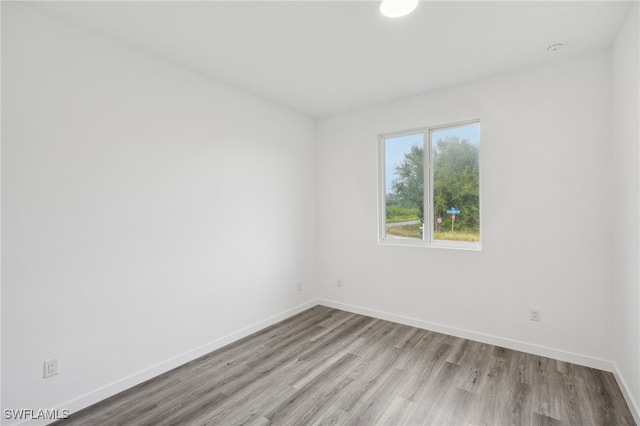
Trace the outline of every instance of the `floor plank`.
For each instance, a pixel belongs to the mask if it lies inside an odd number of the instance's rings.
[[[611,373],[329,308],[317,306],[78,412],[55,424],[59,426],[126,425],[249,425],[260,426],[283,425],[620,425],[635,425],[633,418]]]

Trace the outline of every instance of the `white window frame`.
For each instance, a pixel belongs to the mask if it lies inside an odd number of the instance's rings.
[[[431,126],[396,132],[391,132],[378,135],[378,202],[379,206],[378,227],[378,244],[389,245],[427,247],[472,250],[482,250],[482,169],[481,165],[482,159],[481,152],[479,158],[479,196],[480,242],[450,241],[434,240],[433,207],[434,203],[433,196],[433,149],[431,141],[432,133],[437,130],[448,129],[476,124],[480,125],[480,119],[472,119],[458,122]],[[385,150],[385,140],[404,136],[422,134],[425,157],[424,166],[424,211],[425,221],[423,225],[423,239],[391,237],[386,238],[386,180],[385,171],[386,167]],[[482,145],[482,140],[480,136],[480,150]]]

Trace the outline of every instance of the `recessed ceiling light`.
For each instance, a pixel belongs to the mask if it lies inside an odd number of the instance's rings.
[[[563,43],[556,43],[558,44],[553,44],[549,46],[548,45],[547,51],[550,52],[555,52],[561,49],[564,45]]]
[[[417,6],[419,0],[383,0],[380,6],[380,12],[384,15],[388,17],[393,18],[401,17],[407,15],[413,11]]]

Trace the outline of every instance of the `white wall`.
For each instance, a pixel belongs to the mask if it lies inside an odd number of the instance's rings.
[[[2,24],[2,225],[3,235],[2,316],[3,408],[76,408],[180,363],[302,307],[313,299],[316,271],[315,123],[312,119],[56,21],[18,5],[3,3]],[[61,374],[42,379],[44,359],[59,358]],[[303,291],[296,291],[296,282],[303,281]]]
[[[610,367],[611,351],[611,224],[616,212],[612,203],[610,169],[611,108],[610,51],[601,51],[555,62],[320,120],[318,124],[318,209],[319,296],[328,304],[410,323],[450,333],[602,368]],[[379,133],[447,123],[474,118],[481,119],[481,177],[483,236],[483,251],[469,251],[377,245],[377,211],[376,142]],[[528,308],[540,308],[541,320],[538,324],[528,320]],[[343,280],[343,288],[337,288],[336,278]]]
[[[640,108],[639,104],[640,84],[640,49],[639,10],[638,3],[635,3],[622,27],[612,51],[612,89],[613,101],[612,108],[613,186],[613,201],[616,208],[617,217],[613,224],[613,250],[612,254],[613,270],[612,284],[614,293],[613,326],[613,361],[618,380],[624,383],[629,405],[634,405],[636,417],[640,415],[640,248],[640,215],[639,204],[640,176],[639,172],[640,162]]]

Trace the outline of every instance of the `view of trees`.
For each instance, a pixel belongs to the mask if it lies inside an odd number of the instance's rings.
[[[405,154],[404,160],[400,165],[396,166],[396,178],[392,183],[392,188],[394,192],[387,197],[389,201],[398,206],[403,209],[418,209],[418,219],[424,223],[424,147],[412,146],[410,151]],[[387,209],[391,208],[388,201]]]
[[[433,177],[434,209],[435,217],[443,217],[443,224],[445,216],[449,221],[450,219],[445,211],[452,207],[456,207],[461,212],[456,218],[456,226],[469,232],[479,232],[479,147],[471,144],[454,136],[437,142],[434,152],[434,162]]]
[[[453,207],[461,211],[456,217],[455,230],[460,234],[471,234],[470,240],[477,240],[474,236],[479,237],[479,150],[478,146],[456,136],[449,136],[438,140],[433,146],[433,197],[435,218],[442,217],[442,222],[436,229],[435,239],[459,239],[450,235],[439,238],[439,232],[451,231],[451,215],[445,212]],[[399,221],[394,216],[402,215],[405,221],[410,216],[409,212],[414,212],[413,218],[424,223],[424,148],[420,146],[412,146],[410,150],[404,154],[404,160],[395,167],[395,178],[391,184],[393,192],[387,195],[387,222]],[[408,234],[402,233],[400,229],[388,231],[397,235],[413,236],[410,229]],[[413,226],[417,231],[419,238],[419,227]]]

